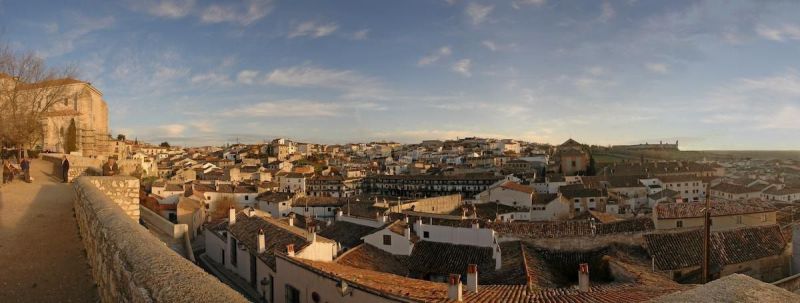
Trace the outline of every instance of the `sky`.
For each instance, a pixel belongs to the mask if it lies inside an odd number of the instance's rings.
[[[34,51],[53,66],[77,65],[80,77],[102,91],[109,106],[110,130],[147,141],[191,145],[255,142],[278,137],[322,143],[339,143],[390,140],[409,143],[427,139],[452,139],[470,136],[505,138],[558,144],[570,137],[584,143],[604,145],[679,141],[682,149],[800,149],[800,1],[634,1],[475,0],[379,1],[230,0],[217,2],[196,0],[64,1],[0,0],[0,38],[19,51]]]

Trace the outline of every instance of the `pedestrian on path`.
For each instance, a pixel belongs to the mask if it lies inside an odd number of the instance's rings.
[[[15,172],[15,168],[11,164],[10,160],[4,158],[2,167],[3,169],[3,183],[11,183],[13,180]]]
[[[66,155],[64,155],[62,162],[62,177],[63,183],[67,183],[68,181],[68,172],[70,167],[70,163]]]
[[[5,184],[8,178],[7,177],[7,176],[10,172],[10,168],[6,159],[2,159],[2,164],[0,167],[0,172],[2,176],[2,184]]]
[[[30,175],[30,165],[31,165],[30,161],[27,157],[23,157],[21,162],[20,165],[23,172],[23,175],[24,181],[29,183],[31,182]]]

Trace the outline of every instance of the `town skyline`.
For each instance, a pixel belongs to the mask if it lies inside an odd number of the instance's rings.
[[[53,66],[74,65],[81,69],[80,78],[101,90],[109,104],[110,130],[152,142],[168,141],[183,145],[220,145],[237,139],[256,143],[266,138],[287,137],[309,142],[336,143],[390,140],[404,143],[472,136],[515,139],[556,145],[570,138],[590,144],[610,145],[679,140],[684,150],[799,150],[800,145],[790,139],[800,127],[795,117],[800,111],[800,76],[797,71],[798,25],[791,16],[800,3],[716,2],[716,1],[653,3],[615,1],[566,4],[553,1],[439,1],[396,4],[364,2],[320,3],[252,0],[219,4],[190,0],[109,3],[86,0],[69,7],[42,1],[24,3],[0,1],[2,39],[20,51],[34,51]]]

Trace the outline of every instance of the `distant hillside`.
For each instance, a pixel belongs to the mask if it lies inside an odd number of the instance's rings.
[[[621,151],[604,149],[600,150],[592,149],[592,155],[597,163],[608,163],[628,161],[639,161],[643,155],[645,160],[667,160],[700,161],[704,159],[711,160],[729,160],[750,158],[755,159],[769,160],[778,159],[782,160],[787,159],[800,160],[800,151],[730,151],[720,150],[698,151],[679,151],[673,150],[655,151],[651,150],[643,151]]]

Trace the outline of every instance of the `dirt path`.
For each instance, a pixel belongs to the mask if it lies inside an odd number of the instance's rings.
[[[31,173],[35,181],[29,184],[18,180],[0,187],[0,302],[97,302],[97,292],[92,280],[72,207],[74,192],[70,185],[61,183],[53,173],[52,163],[40,160],[33,160]]]

